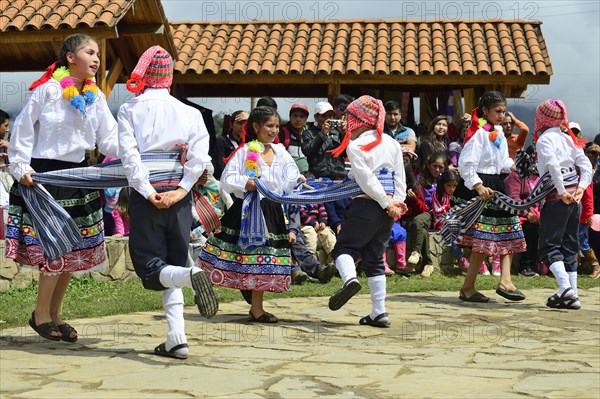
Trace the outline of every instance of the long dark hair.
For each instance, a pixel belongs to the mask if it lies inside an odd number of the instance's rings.
[[[488,91],[479,98],[477,110],[477,114],[479,118],[483,118],[483,108],[489,109],[496,104],[507,104],[507,100],[503,94],[497,91]]]
[[[115,206],[115,208],[119,213],[122,216],[123,220],[129,220],[128,204],[129,202],[129,187],[125,187],[120,190],[118,198],[117,203]]]
[[[436,194],[437,198],[441,201],[444,194],[444,187],[446,183],[451,182],[455,182],[460,183],[460,177],[458,173],[454,171],[450,170],[446,170],[439,176],[436,189]]]
[[[256,123],[258,124],[259,128],[263,125],[272,117],[276,117],[280,120],[281,119],[278,113],[274,108],[267,106],[258,106],[253,109],[250,113],[249,117],[242,130],[242,143],[233,151],[229,157],[225,158],[225,163],[227,163],[239,149],[243,147],[245,143],[247,143],[253,140],[257,139],[257,132],[253,129],[253,124]]]
[[[433,152],[429,157],[424,164],[421,170],[421,181],[422,185],[426,187],[430,187],[437,183],[437,179],[432,176],[429,170],[429,165],[439,159],[444,159],[445,169],[448,165],[448,158],[444,152]]]

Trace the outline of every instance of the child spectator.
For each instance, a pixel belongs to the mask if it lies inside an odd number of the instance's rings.
[[[518,149],[516,159],[517,170],[510,173],[505,182],[506,194],[517,201],[521,201],[527,198],[539,180],[536,155],[533,146],[530,146],[524,151]],[[525,215],[520,216],[520,221],[524,236],[526,241],[527,251],[521,255],[519,265],[519,274],[525,277],[535,277],[539,275],[532,268],[539,260],[537,255],[538,251],[539,223],[540,214],[538,205],[528,210]]]
[[[592,267],[592,278],[596,270],[600,269],[600,265],[596,256],[595,252],[590,245],[588,237],[589,227],[591,225],[592,217],[594,213],[594,185],[590,184],[585,190],[582,199],[582,210],[580,219],[578,239],[580,247],[580,250]],[[587,143],[586,146],[585,153],[591,163],[596,157],[591,154],[598,146],[593,143]],[[575,125],[579,128],[579,125],[575,123],[570,123],[569,126]]]
[[[323,204],[300,205],[300,211],[301,231],[304,236],[306,245],[311,253],[323,263],[331,263],[329,262],[324,262],[319,258],[318,253],[319,249],[323,249],[329,259],[336,242],[336,237],[334,233],[328,225],[328,218],[326,209]]]
[[[432,153],[430,156],[421,172],[417,178],[423,190],[426,204],[430,210],[432,207],[432,198],[437,188],[437,182],[440,176],[447,167],[447,156],[443,153]]]
[[[117,202],[112,212],[112,216],[115,222],[115,227],[113,237],[121,237],[129,235],[129,226],[130,228],[129,215],[128,205],[129,199],[129,188],[125,188],[120,190]]]
[[[458,170],[458,165],[460,154],[462,150],[466,133],[467,130],[470,124],[470,119],[466,119],[462,118],[457,124],[456,128],[457,134],[457,140],[450,143],[449,145],[450,169]]]
[[[515,117],[512,112],[508,112],[503,121],[501,125],[507,142],[509,153],[509,157],[514,160],[515,159],[517,150],[523,149],[525,143],[529,132],[529,129],[526,124],[522,122]],[[519,130],[519,135],[514,134],[515,125]]]
[[[432,226],[434,230],[441,230],[444,218],[451,208],[451,199],[458,185],[460,177],[455,171],[446,170],[439,177],[435,193],[432,197],[432,211],[433,219]]]
[[[428,229],[431,223],[431,216],[429,212],[429,208],[426,204],[423,190],[410,170],[411,169],[405,168],[406,176],[406,185],[407,189],[405,202],[409,210],[401,218],[403,225],[407,232],[407,239],[406,250],[410,255],[407,261],[406,272],[414,272],[416,268],[423,261],[424,266],[420,274],[425,277],[429,277],[433,271],[433,266],[429,254]]]

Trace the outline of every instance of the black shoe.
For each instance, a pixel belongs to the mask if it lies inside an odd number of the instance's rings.
[[[295,285],[301,285],[308,280],[309,276],[304,272],[301,270],[297,270],[293,272],[292,271],[291,279],[291,283]]]
[[[538,277],[539,275],[538,273],[534,272],[531,268],[527,267],[528,268],[525,268],[519,272],[519,275],[525,277]]]
[[[328,283],[331,279],[336,273],[337,270],[334,264],[329,264],[327,265],[322,267],[318,272],[317,277],[320,283],[324,284]]]
[[[329,308],[334,311],[339,309],[353,296],[360,291],[361,287],[360,282],[356,278],[352,278],[345,283],[342,288],[337,291],[330,297],[329,302]]]

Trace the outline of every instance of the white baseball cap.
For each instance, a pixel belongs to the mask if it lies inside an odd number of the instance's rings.
[[[332,112],[334,111],[332,105],[328,102],[318,102],[315,107],[314,114],[324,114],[330,111]]]
[[[576,122],[570,122],[569,125],[569,127],[571,130],[576,129],[580,132],[582,131],[579,124]]]

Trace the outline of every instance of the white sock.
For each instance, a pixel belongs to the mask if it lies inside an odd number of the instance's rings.
[[[179,344],[188,343],[185,334],[185,324],[183,315],[184,303],[184,299],[182,291],[180,288],[169,288],[162,291],[162,301],[168,326],[167,340],[165,346],[167,351]],[[188,348],[178,349],[178,353],[184,354],[188,354]]]
[[[555,277],[557,282],[559,286],[557,293],[560,296],[565,291],[571,287],[569,279],[569,275],[567,273],[565,269],[564,263],[562,261],[558,261],[551,264],[549,268]]]
[[[355,264],[353,257],[347,254],[342,254],[335,259],[335,264],[343,282],[345,283],[349,280],[357,277]]]
[[[386,290],[386,275],[378,275],[380,276],[368,277],[368,284],[370,289],[370,293],[372,304],[372,311],[370,314],[370,318],[373,320],[381,314],[386,312],[385,308]],[[384,321],[388,318],[382,318],[381,321]]]
[[[195,270],[191,273],[196,273],[202,270],[196,267],[190,268],[185,267],[168,265],[164,267],[161,271],[159,278],[162,285],[168,288],[178,288],[187,287],[191,288],[190,270]]]
[[[568,276],[569,276],[570,286],[574,292],[574,296],[578,296],[577,281],[578,276],[576,271],[574,272],[567,272]]]

